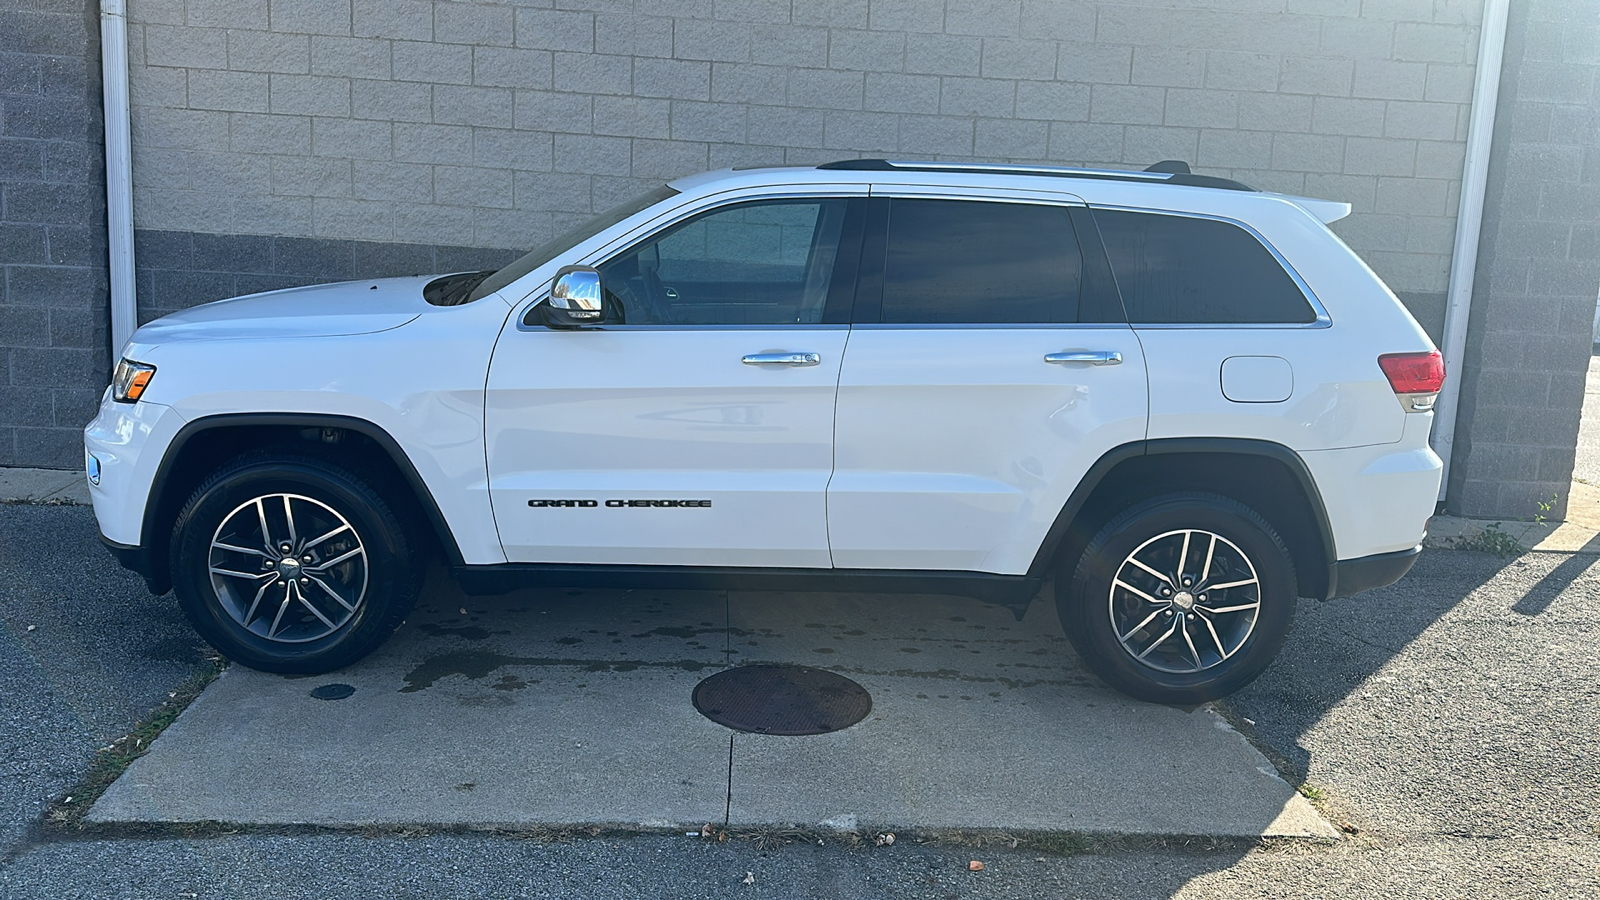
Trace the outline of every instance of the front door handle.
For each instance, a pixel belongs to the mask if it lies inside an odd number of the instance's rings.
[[[780,352],[751,353],[743,356],[741,362],[747,365],[783,365],[795,367],[802,367],[819,365],[821,359],[819,354],[814,352]]]
[[[1043,357],[1045,362],[1054,364],[1087,363],[1097,366],[1112,365],[1119,365],[1122,361],[1122,356],[1120,352],[1114,351],[1068,351],[1047,354]]]

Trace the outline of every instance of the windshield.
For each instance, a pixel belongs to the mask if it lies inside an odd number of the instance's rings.
[[[560,252],[626,218],[678,193],[670,187],[663,185],[645,194],[622,203],[561,234],[490,275],[475,287],[467,302],[472,302],[500,290],[549,261]]]

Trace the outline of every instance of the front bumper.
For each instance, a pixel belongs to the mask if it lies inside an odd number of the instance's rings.
[[[140,575],[144,580],[150,592],[157,596],[167,593],[171,588],[170,580],[164,568],[155,566],[148,547],[124,545],[111,540],[102,534],[99,539],[121,566]]]
[[[1414,565],[1422,550],[1421,544],[1406,550],[1337,561],[1330,569],[1329,599],[1349,596],[1371,589],[1390,585],[1402,578]]]

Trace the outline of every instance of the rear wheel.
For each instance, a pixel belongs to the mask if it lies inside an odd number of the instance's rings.
[[[1292,620],[1297,591],[1292,558],[1276,530],[1252,509],[1225,497],[1196,493],[1166,495],[1139,503],[1110,520],[1091,541],[1069,577],[1058,583],[1058,611],[1066,634],[1092,671],[1113,687],[1138,699],[1178,705],[1196,704],[1232,693],[1258,676],[1281,649]]]
[[[377,492],[363,480],[331,460],[286,452],[248,454],[233,461],[208,478],[191,497],[176,522],[171,563],[177,599],[196,630],[225,656],[251,668],[282,673],[322,673],[346,666],[369,653],[399,625],[414,604],[420,574],[402,525]]]

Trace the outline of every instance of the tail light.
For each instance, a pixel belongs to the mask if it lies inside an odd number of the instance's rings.
[[[1379,356],[1378,362],[1393,390],[1407,412],[1424,412],[1432,410],[1445,378],[1445,371],[1441,353],[1437,349],[1428,352],[1387,354]]]

